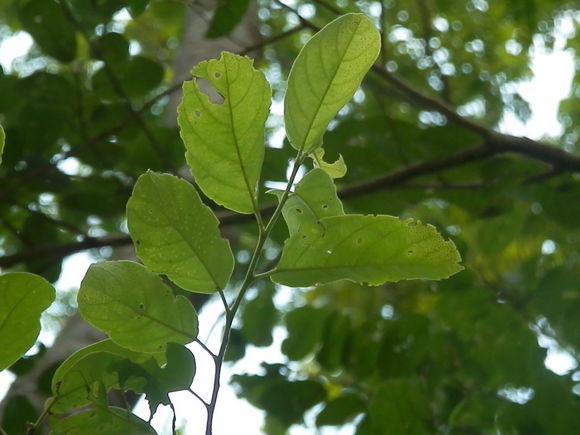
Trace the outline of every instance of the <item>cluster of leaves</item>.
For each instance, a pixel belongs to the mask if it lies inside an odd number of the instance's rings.
[[[228,318],[219,354],[214,356],[217,368],[222,364],[232,321],[248,287],[259,278],[255,270],[264,245],[280,213],[284,214],[290,234],[276,268],[260,276],[271,276],[276,283],[294,287],[305,287],[344,279],[375,285],[407,279],[444,279],[460,271],[459,256],[452,242],[445,241],[434,227],[409,220],[403,222],[392,216],[346,215],[324,163],[310,172],[290,191],[301,161],[322,146],[322,137],[332,119],[350,99],[379,54],[379,33],[363,14],[348,14],[330,23],[310,40],[294,63],[285,100],[285,120],[289,142],[298,152],[292,175],[285,190],[277,193],[280,204],[266,225],[260,213],[257,188],[264,156],[264,128],[272,94],[263,74],[254,68],[250,59],[223,52],[221,59],[203,62],[192,70],[193,80],[184,84],[183,100],[178,110],[181,135],[186,147],[186,158],[199,188],[214,202],[239,213],[255,213],[260,235],[245,278],[232,306],[223,301]],[[125,260],[92,264],[82,282],[78,297],[79,311],[85,320],[111,338],[76,352],[57,369],[52,380],[52,398],[45,404],[55,433],[73,433],[98,424],[95,430],[155,432],[127,411],[107,406],[107,392],[112,389],[145,393],[153,416],[159,404],[170,404],[168,392],[189,389],[195,370],[193,355],[183,346],[197,339],[197,317],[193,304],[164,284],[158,274],[164,275],[182,290],[200,293],[224,292],[234,269],[234,257],[228,241],[221,238],[216,217],[189,182],[171,175],[149,172],[139,177],[127,205],[127,223],[141,264]],[[18,348],[4,347],[6,367],[22,355],[38,337],[40,312],[54,297],[54,290],[33,274],[4,274],[2,297],[16,301],[7,305],[0,332]],[[297,417],[325,391],[317,384],[306,381],[295,392],[305,392],[303,385],[312,385],[319,394],[308,393],[305,401],[289,387]],[[215,105],[201,90],[197,80],[206,78],[225,101]],[[213,411],[218,390],[215,386],[208,409],[207,433],[211,433]],[[36,304],[23,304],[18,295],[29,286]],[[21,318],[34,318],[35,326],[15,324]],[[34,291],[52,295],[52,299],[40,297]]]

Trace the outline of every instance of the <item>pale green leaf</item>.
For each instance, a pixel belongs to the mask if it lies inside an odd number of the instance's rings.
[[[256,208],[257,188],[264,156],[264,128],[271,100],[271,90],[262,72],[255,70],[251,59],[224,52],[219,59],[200,63],[192,70],[193,80],[183,83],[183,99],[178,108],[178,120],[181,136],[186,146],[186,158],[196,182],[207,196],[220,205],[240,213],[252,213]],[[206,79],[224,99],[222,104],[214,104],[200,88],[200,83],[198,79]]]
[[[282,210],[283,215],[288,227],[290,235],[295,234],[303,223],[307,222],[315,223],[324,217],[344,215],[343,206],[337,196],[336,188],[332,180],[325,171],[319,168],[315,168],[304,176],[301,181],[297,184],[295,192],[289,196]]]
[[[323,218],[316,224],[306,224],[285,243],[280,262],[272,279],[277,283],[292,286],[307,286],[344,279],[375,285],[407,279],[441,279],[449,277],[463,268],[458,264],[460,256],[452,242],[444,240],[433,226],[410,220],[402,222],[394,216],[373,216],[347,215]]]
[[[55,298],[55,290],[47,281],[40,277],[29,273],[11,273],[0,276],[0,371],[10,366],[22,356],[35,342],[40,331],[40,314],[49,307]]]
[[[115,435],[119,434],[128,435],[156,435],[157,433],[150,425],[129,411],[120,408],[110,407],[100,404],[92,407],[82,412],[64,416],[50,416],[50,423],[52,430],[51,435]]]
[[[127,204],[127,215],[128,227],[136,249],[137,255],[151,271],[165,275],[176,284],[186,290],[202,293],[211,293],[224,288],[228,282],[234,266],[234,259],[228,241],[221,237],[218,227],[219,222],[209,207],[203,204],[195,188],[186,181],[168,174],[160,174],[149,171],[138,178],[132,195]]]
[[[3,129],[2,125],[0,125],[0,165],[2,162],[2,157],[4,148],[5,140],[5,133]]]
[[[185,344],[192,342],[197,337],[197,316],[195,310],[189,301],[181,296],[174,297],[170,288],[165,285],[159,277],[141,265],[130,261],[113,261],[92,264],[81,284],[78,296],[79,311],[85,320],[98,329],[108,334],[114,342],[133,351],[154,353],[165,351],[167,343],[171,342]]]
[[[311,155],[314,161],[315,166],[320,168],[324,170],[330,177],[334,179],[341,178],[345,176],[347,171],[347,167],[341,154],[338,159],[334,163],[325,162],[324,157],[325,152],[323,148],[318,148]]]
[[[365,75],[377,58],[380,50],[380,35],[370,20],[361,14],[346,14],[330,23],[314,36],[303,48],[296,59],[290,73],[284,105],[284,115],[287,135],[293,148],[307,153],[322,145],[322,137],[330,122],[338,112],[352,97]]]

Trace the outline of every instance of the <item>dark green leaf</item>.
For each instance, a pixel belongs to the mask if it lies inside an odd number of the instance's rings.
[[[366,409],[366,404],[358,394],[350,393],[347,392],[327,402],[322,410],[316,417],[316,426],[334,425],[334,426],[346,424],[357,415]]]
[[[270,288],[260,290],[259,294],[245,305],[241,318],[242,324],[241,332],[245,340],[250,344],[257,346],[269,346],[273,343],[272,331],[278,319],[278,312],[272,301],[275,292]]]
[[[285,321],[288,332],[288,336],[282,344],[282,352],[292,360],[298,360],[302,359],[315,350],[315,347],[319,344],[321,339],[327,312],[321,309],[317,309],[307,305],[289,312],[285,317]]]
[[[218,5],[206,35],[207,38],[215,39],[230,34],[242,19],[246,12],[250,3],[250,0],[218,0]]]
[[[25,3],[20,12],[20,19],[24,30],[31,34],[35,41],[45,53],[63,62],[70,62],[75,58],[77,47],[76,33],[73,25],[71,24],[63,10],[54,0],[32,0]]]

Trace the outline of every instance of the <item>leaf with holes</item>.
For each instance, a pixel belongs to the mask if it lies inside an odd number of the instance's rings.
[[[335,179],[344,177],[346,175],[347,169],[343,156],[339,154],[338,160],[332,163],[326,162],[324,159],[325,152],[323,148],[318,148],[311,154],[315,167],[318,167],[324,170],[331,178]]]
[[[40,331],[40,314],[49,307],[55,298],[55,290],[47,281],[38,276],[27,273],[10,273],[0,277],[0,371],[10,366],[22,356],[35,342]]]
[[[195,188],[186,181],[168,174],[160,174],[149,171],[138,178],[132,195],[127,204],[127,219],[128,227],[136,248],[137,255],[151,271],[165,275],[176,284],[186,290],[201,293],[212,293],[224,288],[228,282],[234,266],[234,259],[228,241],[221,237],[218,227],[219,222],[209,207],[203,204]]]
[[[115,343],[132,351],[153,353],[165,351],[168,342],[186,344],[193,341],[197,335],[197,316],[195,310],[189,301],[182,296],[175,297],[169,287],[165,285],[159,277],[141,265],[130,261],[111,261],[91,265],[81,284],[78,296],[79,311],[85,320],[98,329],[108,334]]]
[[[287,92],[284,103],[284,116],[287,135],[292,146],[296,149],[308,153],[322,145],[322,137],[330,122],[338,112],[352,97],[365,75],[377,58],[380,50],[380,35],[370,20],[361,14],[346,14],[330,23],[314,36],[303,48],[296,59],[289,75]]]
[[[305,224],[285,243],[281,259],[272,278],[277,283],[295,287],[326,283],[342,279],[375,285],[407,279],[441,279],[449,277],[463,268],[458,264],[460,256],[452,242],[444,240],[433,226],[410,220],[403,222],[393,216],[374,216],[347,215],[322,218],[317,224]]]
[[[289,196],[283,207],[282,213],[286,222],[291,236],[297,232],[301,225],[307,222],[314,224],[319,220],[324,217],[344,215],[343,207],[337,195],[335,186],[332,180],[326,172],[320,168],[315,168],[304,176],[301,181],[297,184],[295,192]],[[280,197],[281,197],[281,191],[270,191]]]
[[[254,69],[252,59],[224,52],[219,59],[200,63],[192,70],[193,80],[183,83],[183,99],[178,108],[178,123],[180,127],[180,133],[186,148],[186,158],[197,183],[205,194],[215,202],[239,213],[251,213],[257,209],[257,188],[264,156],[264,134],[265,122],[268,115],[271,97],[271,90],[262,72]],[[200,87],[202,83],[201,79],[208,81],[224,100],[221,104],[212,103]]]

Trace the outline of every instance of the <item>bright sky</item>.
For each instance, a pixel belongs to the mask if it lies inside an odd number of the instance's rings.
[[[557,136],[562,130],[557,118],[558,102],[569,93],[574,70],[572,54],[562,50],[562,35],[556,45],[559,49],[552,53],[547,52],[541,45],[536,45],[532,65],[534,76],[530,81],[513,85],[530,105],[533,117],[524,125],[512,114],[506,114],[500,126],[501,131],[536,139],[546,136]],[[226,365],[223,374],[222,386],[215,418],[215,435],[238,433],[242,427],[244,433],[258,433],[264,415],[244,401],[237,398],[227,380],[235,373],[258,373],[261,361],[278,362],[285,360],[278,349],[283,337],[283,330],[276,330],[274,347],[266,349],[250,348],[243,360],[232,367]],[[202,435],[205,419],[205,409],[187,393],[178,393],[173,395],[178,415],[185,416],[189,423],[185,431],[186,435]],[[56,285],[59,290],[64,291],[78,286],[92,260],[88,254],[81,253],[69,257],[64,262],[62,275]],[[12,71],[12,62],[27,53],[32,43],[30,36],[23,32],[19,32],[4,40],[0,46],[0,63],[6,72]],[[209,398],[213,374],[213,365],[208,356],[195,344],[192,349],[196,357],[198,368],[193,388],[205,398]],[[545,362],[547,367],[558,374],[564,374],[575,368],[575,361],[569,354],[557,348],[553,342],[543,338],[542,346],[550,348]],[[222,313],[221,302],[214,300],[206,305],[200,316],[200,338],[204,340],[215,321]],[[160,435],[169,434],[164,428],[170,427],[171,415],[169,409],[161,409],[152,422]],[[14,377],[5,371],[0,374],[0,399]],[[215,328],[208,343],[215,350],[219,343],[219,328]],[[147,403],[143,402],[137,407],[137,412],[143,419],[148,417]],[[347,427],[341,431],[323,430],[320,434],[343,434],[352,433],[352,429]],[[312,434],[314,429],[292,429],[292,435]],[[41,334],[42,342],[51,342],[53,337],[49,331]],[[310,426],[313,421],[311,411],[309,420]],[[563,32],[567,31],[564,22]]]

